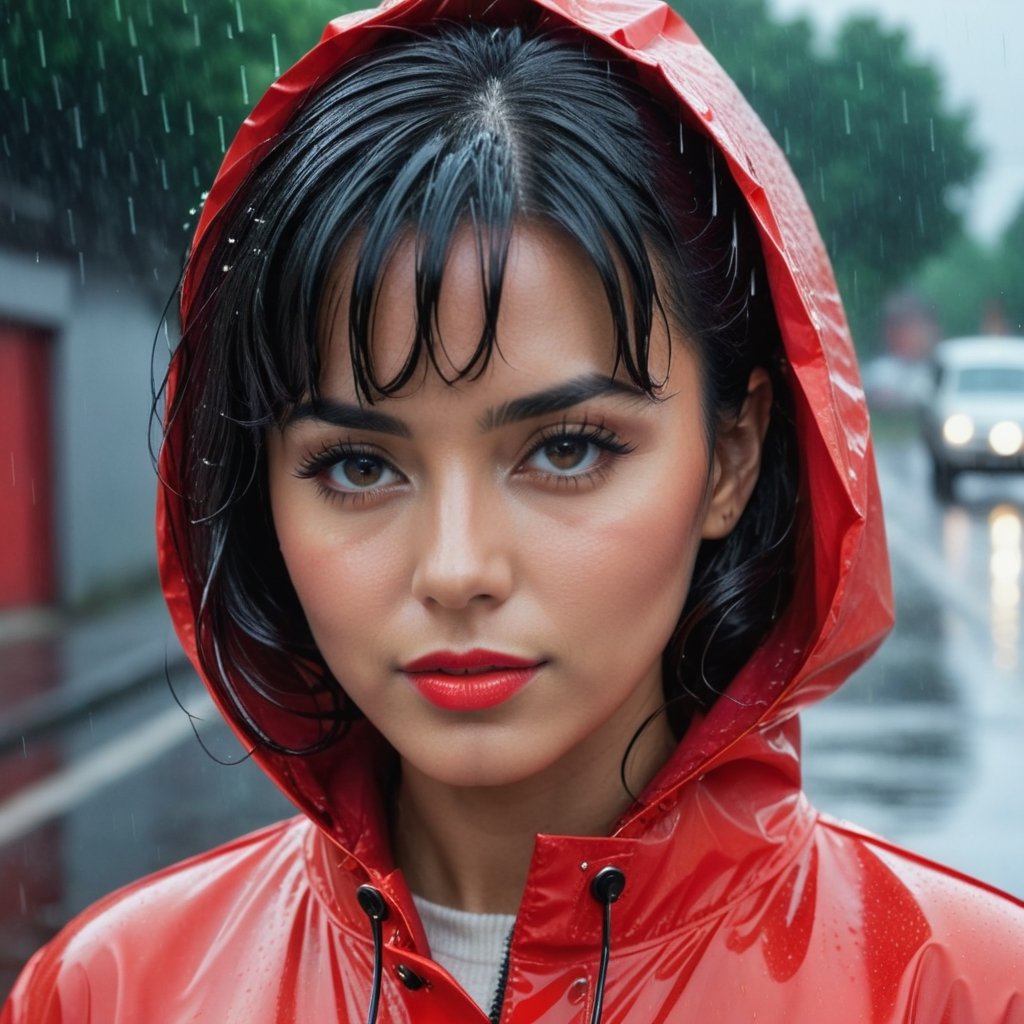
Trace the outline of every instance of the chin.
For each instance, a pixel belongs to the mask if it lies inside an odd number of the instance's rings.
[[[507,737],[503,740],[492,735],[481,735],[474,729],[477,735],[472,737],[449,737],[443,748],[429,751],[398,750],[403,763],[411,767],[422,777],[436,784],[457,789],[492,788],[517,785],[544,774],[555,766],[557,759],[534,755],[524,748],[523,737]]]

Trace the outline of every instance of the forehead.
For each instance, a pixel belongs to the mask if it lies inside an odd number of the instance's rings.
[[[533,381],[597,372],[610,376],[621,372],[615,326],[606,289],[593,263],[574,241],[552,224],[520,223],[512,229],[500,278],[492,281],[489,239],[466,225],[457,230],[447,253],[429,323],[423,323],[422,274],[417,272],[420,249],[414,236],[401,239],[377,280],[366,337],[353,345],[350,330],[359,242],[354,240],[338,255],[321,313],[322,389],[329,393],[358,398],[356,379],[362,341],[376,381],[397,380],[408,366],[415,366],[407,386],[421,385],[430,373],[444,381],[466,384],[499,364],[505,377],[516,375],[527,388]],[[499,301],[492,325],[487,304],[489,290]],[[493,352],[488,333],[493,328]]]

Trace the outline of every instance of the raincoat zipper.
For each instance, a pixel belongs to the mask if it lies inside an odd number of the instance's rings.
[[[490,1010],[489,1017],[491,1024],[499,1024],[503,1008],[510,966],[510,956],[513,933],[514,929],[511,929],[506,939],[503,957],[499,973],[497,986]]]

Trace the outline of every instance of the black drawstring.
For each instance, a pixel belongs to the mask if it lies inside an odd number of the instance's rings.
[[[388,916],[388,907],[380,891],[370,885],[361,885],[356,892],[358,902],[370,921],[374,948],[374,953],[370,1003],[367,1015],[367,1024],[376,1024],[379,1010],[382,977],[383,957],[382,923]]]
[[[600,963],[590,1024],[600,1024],[602,1014],[605,983],[610,953],[611,925],[611,905],[620,898],[627,882],[624,874],[618,867],[608,866],[598,871],[591,884],[591,894],[603,907],[602,945]]]
[[[602,1018],[604,991],[610,954],[611,930],[611,907],[620,897],[625,888],[626,880],[624,873],[617,867],[609,866],[600,870],[592,880],[590,888],[592,896],[603,907],[602,941],[600,963],[590,1024],[600,1024]],[[388,916],[388,907],[380,891],[370,885],[361,885],[357,891],[358,902],[370,921],[374,948],[374,953],[370,1003],[367,1015],[367,1024],[376,1024],[379,1011],[383,965],[383,950],[382,923]]]

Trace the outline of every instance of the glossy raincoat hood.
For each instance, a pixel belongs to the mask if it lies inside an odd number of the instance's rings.
[[[789,609],[728,690],[703,720],[695,720],[673,758],[644,795],[648,805],[725,758],[745,734],[783,720],[838,687],[876,647],[891,624],[891,591],[880,504],[866,410],[850,334],[829,262],[801,190],[776,144],[734,85],[682,19],[668,7],[650,0],[617,0],[613,3],[575,0],[498,0],[483,6],[470,0],[396,0],[379,8],[338,18],[326,27],[320,43],[270,87],[233,140],[204,205],[182,291],[182,320],[186,325],[204,247],[218,231],[219,214],[261,153],[271,144],[306,95],[347,60],[371,47],[382,30],[433,21],[479,18],[498,25],[534,8],[542,27],[556,28],[568,22],[605,41],[636,63],[644,84],[667,102],[679,104],[718,147],[746,200],[760,233],[771,290],[789,365],[802,465],[798,583]],[[185,579],[182,554],[169,539],[169,528],[185,514],[175,495],[175,467],[166,459],[167,445],[161,467],[158,524],[162,581],[179,637],[198,668],[192,600],[202,587]],[[303,759],[302,765],[273,753],[257,752],[259,762],[297,804],[330,830],[325,816],[332,752]],[[229,708],[220,710],[239,729]]]

